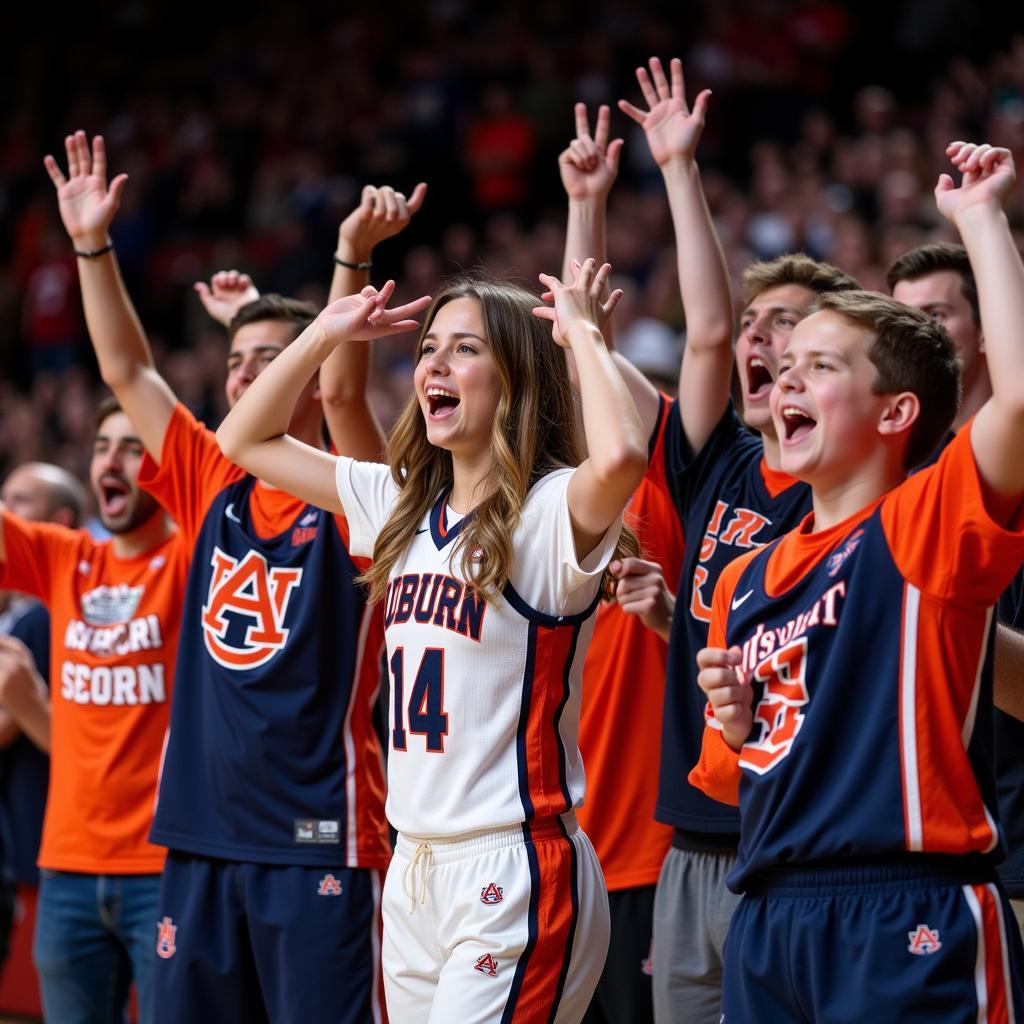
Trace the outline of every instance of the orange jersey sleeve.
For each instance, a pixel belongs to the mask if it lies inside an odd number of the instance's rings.
[[[200,423],[182,403],[177,404],[167,428],[159,464],[146,453],[139,474],[139,484],[155,497],[170,514],[189,541],[194,543],[210,503],[225,486],[245,475],[243,470],[229,461],[220,450],[213,432]]]
[[[954,604],[986,607],[993,605],[1019,569],[1024,553],[1024,496],[1007,528],[992,520],[985,506],[983,488],[971,446],[972,420],[957,433],[935,464],[915,474],[884,499],[881,512],[883,528],[895,563],[906,580],[926,595]]]
[[[54,524],[29,522],[5,509],[2,514],[6,560],[0,567],[0,587],[29,594],[50,605],[54,572],[74,566],[82,545],[82,533]]]
[[[706,722],[699,761],[688,775],[688,782],[711,798],[730,805],[738,806],[741,771],[739,764],[740,755],[725,743],[720,727],[715,719],[709,702],[705,711]],[[727,623],[729,609],[738,580],[750,561],[760,553],[758,548],[745,553],[733,561],[723,570],[715,589],[712,602],[712,618],[709,626],[708,647],[727,648]]]

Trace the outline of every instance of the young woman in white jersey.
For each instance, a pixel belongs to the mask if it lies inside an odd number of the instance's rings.
[[[362,463],[316,451],[285,435],[292,405],[317,368],[338,345],[409,328],[402,318],[422,305],[386,310],[392,284],[335,302],[257,378],[223,423],[217,436],[227,456],[261,478],[349,518],[352,553],[374,557],[367,581],[385,604],[391,689],[388,816],[400,835],[384,893],[383,963],[389,1015],[397,1022],[579,1021],[603,967],[608,941],[607,901],[596,857],[573,816],[583,797],[583,773],[577,746],[581,669],[608,563],[631,539],[620,535],[621,513],[646,469],[646,442],[637,412],[599,330],[620,296],[600,300],[609,268],[587,260],[570,286],[542,274],[554,307],[537,307],[535,296],[513,286],[477,281],[456,282],[432,302],[419,338],[413,395],[388,439],[389,465]],[[570,348],[577,369],[588,458],[584,456],[564,353]]]

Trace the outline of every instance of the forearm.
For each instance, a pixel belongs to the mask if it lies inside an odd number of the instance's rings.
[[[730,367],[733,324],[732,300],[726,261],[704,196],[697,164],[689,159],[676,159],[662,167],[672,218],[676,242],[678,275],[686,322],[688,349],[720,352]]]
[[[994,698],[996,706],[1006,713],[1024,722],[1024,633],[999,622],[997,626],[995,642],[994,675]]]
[[[258,375],[218,428],[217,439],[222,449],[229,458],[245,467],[249,450],[286,434],[300,393],[334,348],[325,339],[319,323],[314,322]]]
[[[97,358],[104,382],[115,391],[133,381],[140,368],[153,367],[152,354],[141,323],[125,287],[115,253],[111,251],[101,256],[77,260],[87,327]],[[108,243],[98,238],[73,238],[75,249],[86,250],[99,248]]]
[[[576,363],[579,382],[586,444],[590,463],[596,475],[602,479],[612,479],[620,473],[625,464],[639,465],[641,474],[646,463],[647,449],[643,426],[634,401],[598,330],[594,325],[581,323],[573,326],[569,338]]]
[[[0,707],[0,749],[6,748],[18,738],[21,734],[21,730],[16,721],[10,713],[4,709]]]
[[[40,749],[47,753],[50,753],[50,720],[51,712],[49,696],[41,680],[33,675],[26,685],[6,688],[4,695],[4,708],[23,733]]]
[[[564,282],[573,280],[572,262],[575,258],[581,264],[588,258],[593,258],[599,266],[605,262],[606,246],[606,197],[579,200],[569,199],[565,250],[561,278]]]
[[[1024,410],[1024,347],[1021,343],[1021,325],[1024,321],[1024,268],[1012,237],[1005,211],[993,206],[974,206],[955,219],[969,257],[977,284],[982,326],[984,331],[986,360],[995,400],[1013,411]]]

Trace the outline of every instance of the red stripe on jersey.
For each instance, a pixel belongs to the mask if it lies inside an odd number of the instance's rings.
[[[569,662],[575,651],[576,628],[563,626],[551,627],[537,626],[536,636],[525,739],[527,789],[536,819],[541,819],[565,813],[572,806],[563,789],[565,775],[564,752],[557,729],[558,709],[565,698],[567,685],[565,678]]]
[[[971,885],[964,887],[963,892],[974,917],[977,930],[977,948],[975,968],[975,984],[979,1008],[978,1020],[991,1024],[1012,1024],[1015,1020],[1003,906],[995,885]]]
[[[534,843],[538,867],[537,894],[538,898],[536,944],[530,954],[509,1024],[533,1024],[551,1019],[553,1006],[560,995],[559,986],[562,970],[569,952],[567,948],[573,934],[575,900],[572,891],[572,860],[574,853],[571,841],[560,837]]]
[[[909,585],[905,585],[901,633],[900,722],[907,849],[914,851],[954,853],[992,850],[998,841],[995,825],[980,796],[970,760],[963,754],[971,739],[991,616],[965,616]],[[967,680],[971,685],[952,688],[949,680]]]
[[[346,797],[348,812],[346,826],[347,864],[362,868],[385,868],[390,861],[390,843],[384,811],[385,789],[383,757],[378,738],[373,726],[373,712],[380,686],[380,663],[384,642],[383,604],[378,603],[364,607],[359,628],[352,691],[344,722],[342,739],[346,758]]]

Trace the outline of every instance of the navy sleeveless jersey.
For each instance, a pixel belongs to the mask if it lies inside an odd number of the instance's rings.
[[[25,735],[19,735],[11,744],[0,752],[0,843],[3,871],[10,880],[21,884],[38,885],[39,875],[36,865],[39,850],[49,777],[49,757]],[[31,652],[37,669],[44,681],[49,685],[50,643],[50,616],[44,605],[33,600],[18,603],[6,625],[7,632],[24,643]]]
[[[179,408],[165,441],[163,463],[156,472],[148,459],[139,479],[176,513],[184,530],[197,538],[187,584],[169,733],[151,841],[180,851],[212,857],[269,864],[382,867],[390,858],[382,810],[383,769],[369,714],[379,687],[379,618],[369,606],[334,515],[306,505],[278,535],[263,540],[253,527],[250,497],[256,482],[223,459],[212,437]],[[195,510],[174,487],[194,496],[190,475],[206,471],[208,503]],[[224,481],[212,496],[209,477]]]
[[[663,717],[659,787],[655,816],[661,822],[693,831],[739,833],[737,810],[710,799],[687,782],[687,774],[699,758],[706,702],[696,683],[696,654],[707,645],[711,600],[721,569],[738,556],[792,529],[810,509],[810,488],[779,473],[764,470],[762,439],[747,429],[730,404],[700,452],[693,454],[684,435],[677,399],[666,418],[664,448],[665,484],[681,521],[686,544],[683,568],[676,592],[676,611],[671,628]]]
[[[988,517],[966,427],[936,463],[852,518],[814,534],[809,524],[737,563],[724,574],[714,598],[711,645],[742,648],[741,672],[753,687],[754,719],[751,734],[737,756],[727,749],[710,717],[694,781],[724,799],[735,799],[737,783],[742,825],[738,862],[729,886],[741,892],[751,876],[765,869],[865,857],[892,858],[918,853],[970,855],[995,861],[1002,853],[992,761],[992,672],[993,606],[1024,556],[1021,509],[1008,529]]]

